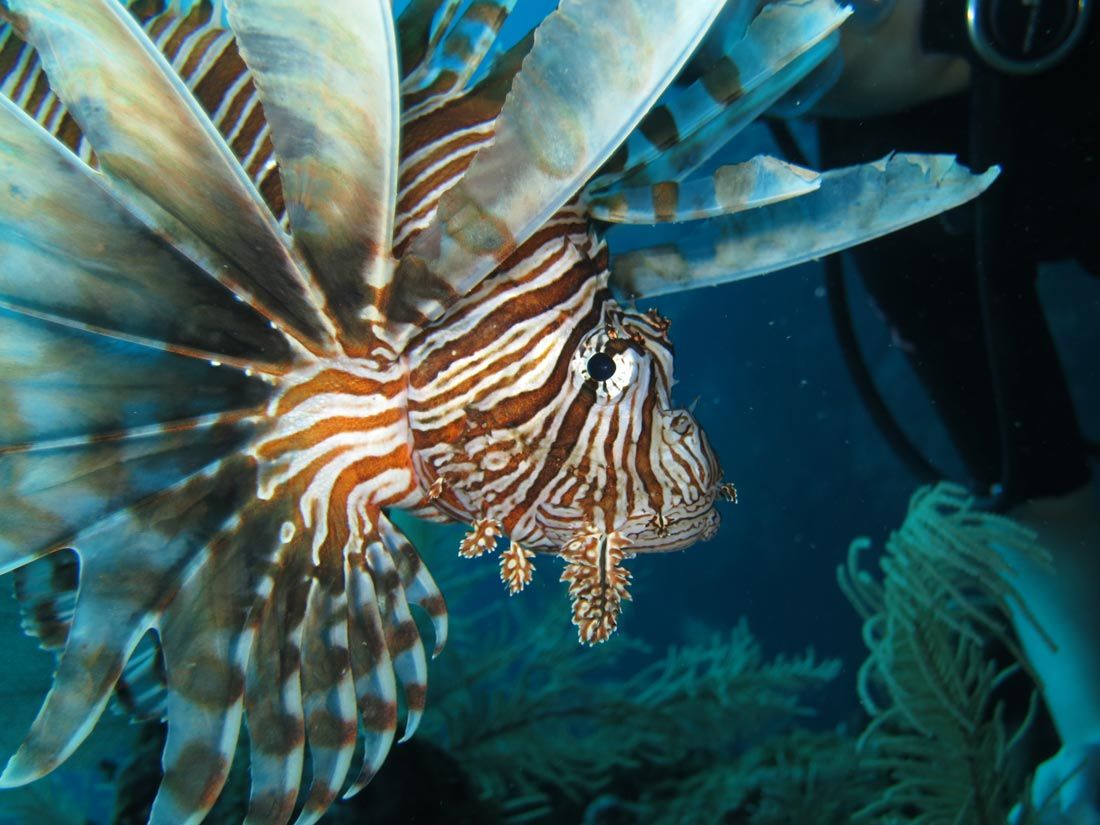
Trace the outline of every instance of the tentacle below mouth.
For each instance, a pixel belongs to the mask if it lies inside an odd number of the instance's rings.
[[[623,601],[632,600],[628,590],[632,575],[622,565],[623,560],[633,556],[626,549],[632,541],[620,532],[603,533],[593,532],[583,534],[569,541],[559,553],[567,563],[560,580],[569,584],[568,592],[572,602],[573,622],[577,627],[580,642],[590,645],[606,641],[615,632]]]

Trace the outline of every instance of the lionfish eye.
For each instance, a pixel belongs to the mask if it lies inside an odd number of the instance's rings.
[[[614,359],[604,351],[598,351],[591,355],[587,361],[585,370],[590,378],[598,382],[605,382],[614,376],[616,369],[616,365]]]

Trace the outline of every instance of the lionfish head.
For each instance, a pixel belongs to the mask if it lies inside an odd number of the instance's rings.
[[[438,373],[434,356],[421,363],[442,397],[462,386],[486,386],[465,396],[452,432],[440,426],[424,455],[436,479],[432,501],[447,514],[472,521],[472,528],[460,544],[461,555],[473,557],[492,551],[504,533],[511,539],[500,560],[501,577],[513,594],[523,589],[533,577],[535,552],[558,554],[564,561],[574,620],[583,643],[601,642],[614,632],[631,576],[622,563],[638,553],[679,550],[715,535],[719,522],[716,501],[734,498],[732,485],[722,483],[719,462],[692,412],[673,404],[673,350],[668,336],[669,322],[655,312],[640,313],[622,308],[607,295],[606,280],[583,266],[562,267],[563,295],[577,298],[570,315],[547,312],[540,302],[518,300],[519,289],[501,306],[527,308],[530,314],[509,315],[508,334],[498,346],[466,340],[445,327],[427,349],[448,354],[447,365]],[[413,395],[429,412],[431,423],[446,419],[447,405],[420,396],[414,388]],[[473,329],[482,328],[463,311],[458,322]],[[478,373],[493,376],[492,382],[467,379]],[[490,312],[485,301],[469,312]]]
[[[610,305],[602,322],[583,339],[572,360],[571,380],[574,393],[590,402],[582,431],[583,457],[576,461],[578,487],[567,508],[584,525],[582,531],[603,533],[628,547],[630,553],[679,550],[714,536],[720,520],[714,502],[730,495],[731,486],[722,484],[719,462],[705,434],[690,410],[675,406],[672,397],[674,351],[668,336],[669,322],[654,311],[641,314]],[[575,526],[572,534],[558,535],[564,545],[577,538]],[[547,503],[545,513],[549,517],[557,508]]]

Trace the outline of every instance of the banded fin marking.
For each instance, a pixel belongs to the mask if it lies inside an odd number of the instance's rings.
[[[250,433],[248,427],[237,424],[219,424],[215,419],[207,426],[178,431],[158,432],[117,442],[79,442],[74,444],[42,445],[33,451],[0,454],[0,509],[5,517],[0,522],[0,576],[60,547],[75,544],[77,535],[155,493],[169,489],[191,474],[239,448]]]
[[[42,650],[58,652],[63,649],[70,629],[79,579],[79,560],[72,549],[63,549],[44,557],[13,572],[14,596],[19,603],[22,628],[29,636],[37,639]]]
[[[468,292],[564,205],[622,142],[689,57],[722,7],[722,3],[681,0],[565,0],[540,26],[497,120],[494,141],[479,151],[460,180],[443,195],[431,224],[411,244],[395,277],[395,292],[388,313],[398,335],[403,323],[430,321]]]
[[[585,206],[590,217],[613,223],[650,225],[656,223],[691,221],[740,212],[776,203],[815,191],[820,186],[818,173],[771,157],[759,156],[743,163],[719,167],[712,175],[680,184],[674,181],[665,181],[644,187],[632,188],[612,187],[591,198]]]
[[[21,310],[59,316],[162,347],[172,347],[204,359],[245,360],[261,369],[273,356],[277,363],[290,359],[287,341],[253,310],[238,301],[219,284],[131,215],[93,172],[6,98],[0,98],[0,217],[0,302]]]
[[[896,154],[877,162],[822,173],[819,190],[795,199],[735,215],[714,218],[701,225],[708,230],[700,241],[678,247],[663,246],[629,252],[612,259],[610,284],[620,295],[632,297],[649,297],[738,280],[778,270],[833,253],[899,229],[959,205],[981,194],[1000,172],[996,166],[981,174],[973,174],[957,163],[953,156]]]
[[[342,554],[330,553],[322,561],[322,567],[311,576],[306,608],[302,664],[302,690],[306,729],[312,765],[312,780],[296,825],[316,822],[338,797],[351,764],[357,739],[357,707],[351,667],[348,633],[348,602]]]
[[[0,776],[0,787],[15,787],[43,776],[67,758],[91,731],[106,705],[125,664],[145,632],[156,625],[160,612],[176,597],[195,566],[204,556],[204,547],[240,503],[242,462],[234,461],[212,465],[174,485],[166,495],[150,498],[78,533],[72,542],[80,557],[80,590],[70,632],[51,688],[27,736]]]
[[[688,87],[672,87],[627,139],[623,151],[589,183],[588,192],[600,193],[615,183],[633,188],[648,183],[683,180],[804,77],[837,47],[836,30],[852,12],[849,8],[839,6],[832,0],[782,0],[764,7],[748,27],[744,37]]]
[[[305,758],[305,728],[301,679],[303,634],[308,588],[304,563],[308,556],[307,540],[290,496],[253,504],[254,512],[244,520],[257,535],[244,537],[244,542],[273,545],[273,559],[264,581],[257,588],[257,598],[248,618],[256,633],[247,672],[245,702],[250,745],[251,784],[246,825],[284,825],[291,819],[300,790]],[[288,523],[295,529],[290,541],[281,543],[275,536]]]
[[[457,20],[432,47],[426,58],[417,68],[416,72],[402,82],[402,92],[418,105],[422,102],[426,91],[433,96],[444,96],[465,87],[494,47],[501,27],[513,10],[516,0],[478,0],[467,6]]]
[[[217,536],[191,564],[196,569],[184,577],[180,589],[157,623],[167,676],[166,716],[168,731],[162,759],[164,778],[151,810],[150,825],[198,825],[218,798],[227,778],[241,728],[245,671],[253,638],[253,631],[244,624],[253,586],[250,556],[256,549],[240,547],[235,537],[240,518],[234,513]]]
[[[5,400],[0,412],[0,453],[38,448],[53,443],[110,438],[117,441],[160,427],[167,430],[201,425],[210,415],[237,415],[237,407],[259,409],[271,389],[265,382],[232,369],[216,368],[202,361],[82,331],[6,310],[0,306],[0,392]]]
[[[397,24],[402,80],[419,75],[424,62],[428,60],[452,22],[464,0],[410,0],[398,18]]]
[[[332,330],[320,309],[321,301],[291,252],[284,234],[251,182],[201,108],[125,8],[109,0],[8,0],[4,17],[36,48],[55,92],[75,118],[95,152],[101,168],[129,210],[170,238],[173,244],[309,350],[319,354],[331,350]]]
[[[376,533],[368,538],[365,549],[367,562],[374,579],[375,593],[379,600],[387,646],[395,674],[403,689],[407,711],[404,731],[400,741],[407,741],[415,732],[424,711],[427,688],[427,662],[419,631],[409,609],[406,595],[389,549],[381,536]]]
[[[282,178],[283,195],[294,242],[308,263],[328,309],[353,353],[372,328],[362,310],[388,287],[392,271],[390,248],[393,227],[399,143],[398,68],[389,0],[333,0],[319,4],[292,0],[230,0],[230,19],[243,57],[252,71],[270,128]],[[326,44],[323,52],[316,48],[317,41]]]
[[[432,623],[434,635],[433,658],[441,653],[447,641],[448,629],[448,613],[443,595],[414,546],[383,513],[380,517],[378,527],[381,536],[393,560],[409,602],[415,604],[425,611]]]
[[[372,577],[361,554],[348,554],[345,560],[345,570],[349,601],[349,634],[352,668],[355,678],[355,688],[363,741],[363,763],[344,798],[350,797],[366,786],[380,768],[391,747],[395,734],[398,713],[396,680],[386,640],[385,630]]]

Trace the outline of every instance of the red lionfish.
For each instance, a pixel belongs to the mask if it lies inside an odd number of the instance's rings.
[[[681,549],[717,530],[716,500],[733,495],[696,420],[671,402],[672,352],[663,318],[624,307],[613,299],[735,280],[823,255],[970,199],[988,184],[941,157],[905,156],[821,175],[764,157],[689,178],[728,139],[807,79],[836,48],[836,30],[849,12],[828,0],[781,0],[773,5],[695,0],[568,0],[510,49],[493,45],[515,0],[412,0],[395,19],[388,0],[233,0],[168,8],[154,0],[0,0],[0,261],[0,574],[15,570],[27,628],[60,657],[52,688],[0,785],[21,786],[56,768],[87,737],[116,688],[164,683],[147,711],[168,721],[163,782],[150,817],[156,823],[200,822],[221,792],[244,720],[251,750],[250,823],[310,822],[372,778],[396,736],[400,686],[409,737],[425,704],[427,660],[410,604],[431,616],[437,653],[447,637],[445,601],[415,550],[390,519],[392,509],[473,525],[460,552],[478,556],[507,534],[500,575],[514,593],[531,579],[535,551],[560,554],[582,642],[600,642],[614,630],[630,576],[621,563],[636,553]],[[604,231],[612,223],[645,224],[698,219],[706,230],[691,243],[610,256]],[[307,743],[312,781],[300,795]]]

